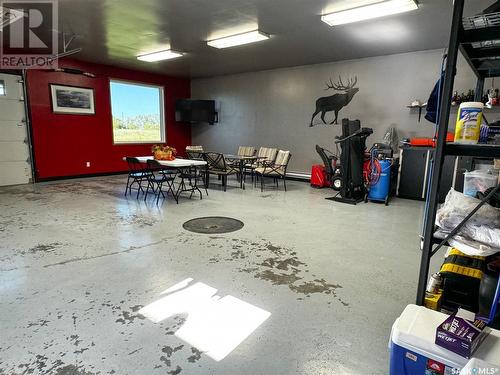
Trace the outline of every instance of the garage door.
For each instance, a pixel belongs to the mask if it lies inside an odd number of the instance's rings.
[[[0,74],[0,186],[22,184],[30,182],[31,174],[31,167],[28,140],[28,134],[25,110],[23,98],[23,88],[21,76],[6,74]]]

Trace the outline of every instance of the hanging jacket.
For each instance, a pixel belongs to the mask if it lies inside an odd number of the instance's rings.
[[[425,119],[432,123],[437,124],[439,113],[438,114],[440,84],[441,80],[438,80],[433,89],[427,102],[427,103]]]

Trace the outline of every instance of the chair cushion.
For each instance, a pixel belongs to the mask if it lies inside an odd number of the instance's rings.
[[[277,151],[277,149],[275,148],[268,148],[265,155],[264,155],[268,161],[274,161],[276,157]]]
[[[238,155],[243,156],[254,156],[255,154],[255,148],[250,146],[239,146],[238,151]]]
[[[286,165],[290,156],[290,151],[286,151],[280,150],[279,151],[277,154],[275,162],[276,165]]]
[[[203,146],[193,145],[189,146],[186,146],[186,151],[194,151],[203,152]]]
[[[257,167],[256,169],[255,167],[255,172],[261,174],[273,176],[284,176],[285,174],[284,167],[282,167],[271,169],[270,167],[264,168],[266,167]]]

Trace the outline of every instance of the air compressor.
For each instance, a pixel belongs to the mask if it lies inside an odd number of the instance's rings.
[[[391,182],[392,150],[389,145],[381,144],[374,144],[370,151],[370,160],[367,168],[368,178],[368,193],[365,199],[365,202],[370,201],[375,201],[384,202],[387,207],[389,201]]]

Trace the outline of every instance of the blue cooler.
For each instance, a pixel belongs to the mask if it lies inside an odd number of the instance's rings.
[[[437,326],[446,319],[448,315],[416,305],[408,305],[393,325],[389,344],[390,354],[390,375],[457,375],[469,360],[434,344]],[[495,365],[500,366],[500,331],[492,330],[474,354],[474,357]]]

